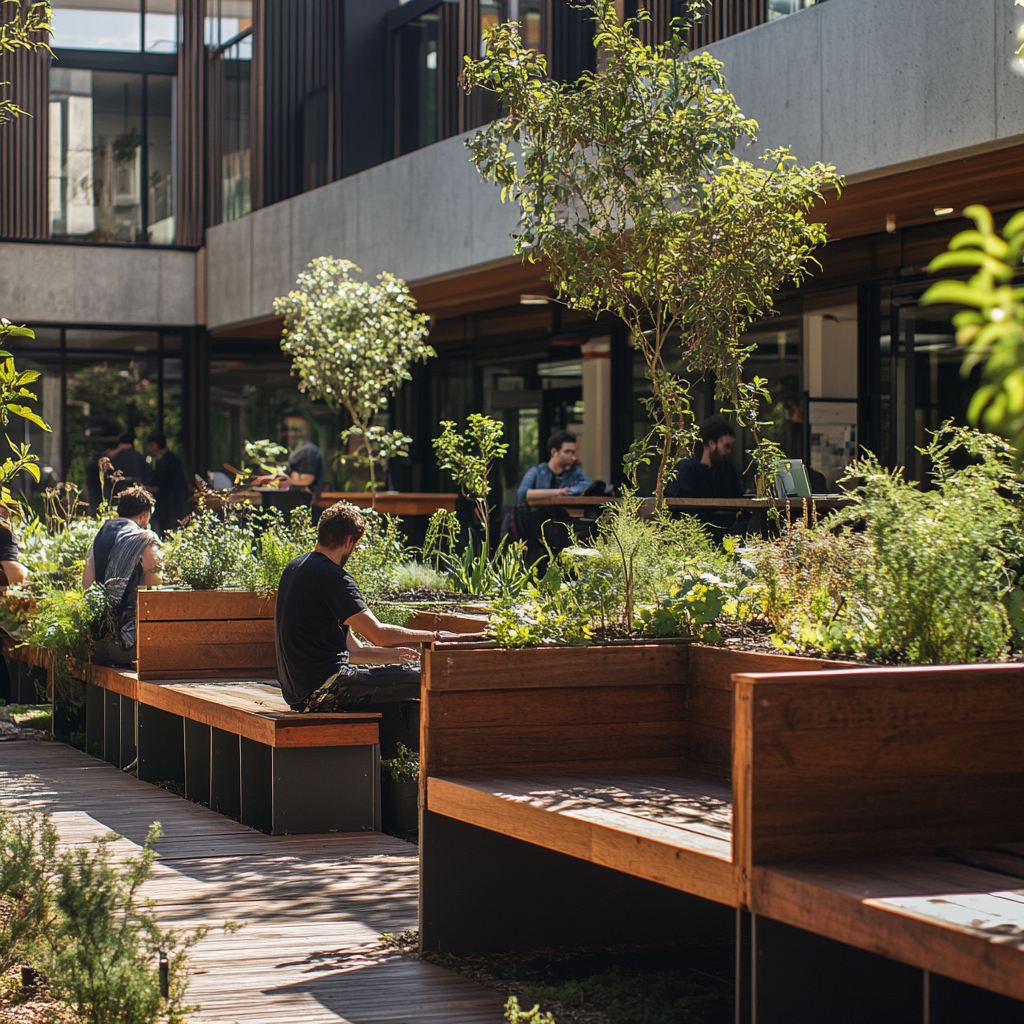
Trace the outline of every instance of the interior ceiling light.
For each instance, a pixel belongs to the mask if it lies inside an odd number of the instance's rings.
[[[550,303],[550,298],[544,295],[530,294],[522,294],[520,297],[520,305],[546,305]]]
[[[935,216],[940,217],[952,214],[954,211],[954,207],[935,207],[933,210]]]

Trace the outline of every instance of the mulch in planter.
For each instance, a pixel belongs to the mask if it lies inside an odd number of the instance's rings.
[[[667,942],[645,945],[551,948],[515,953],[458,956],[435,952],[423,953],[421,958],[507,995],[515,995],[524,1011],[539,1003],[542,1012],[551,1012],[558,1024],[732,1024],[734,1017],[734,949],[731,940],[699,942]]]

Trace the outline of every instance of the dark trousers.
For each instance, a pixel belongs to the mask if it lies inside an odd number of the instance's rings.
[[[380,745],[382,758],[396,758],[399,741],[412,751],[419,751],[420,668],[409,665],[386,665],[382,666],[347,666],[311,695],[298,710],[306,712],[367,712],[380,714]]]

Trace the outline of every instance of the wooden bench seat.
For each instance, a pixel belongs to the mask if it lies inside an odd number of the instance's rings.
[[[753,970],[773,973],[772,987],[788,982],[800,984],[796,971],[774,948],[779,923],[853,948],[851,957],[825,956],[824,964],[832,963],[838,978],[829,978],[827,966],[821,985],[839,984],[838,975],[856,970],[856,951],[863,951],[925,971],[926,1002],[936,1006],[933,1020],[958,1019],[950,1013],[938,1014],[951,989],[973,1010],[959,1020],[1024,1020],[1024,1003],[1010,1001],[1024,998],[1024,846],[956,851],[949,856],[904,856],[754,867],[751,879],[751,907],[755,920]],[[921,976],[906,970],[902,984],[906,1005],[914,1005]],[[761,1002],[758,1018],[776,1019],[771,1007]],[[962,988],[969,985],[996,994],[996,998]],[[756,980],[753,991],[764,987]],[[804,940],[805,952],[813,948]]]
[[[734,905],[736,888],[733,879],[730,787],[717,780],[677,775],[624,773],[616,774],[561,776],[505,776],[435,777],[427,780],[427,809],[470,824],[722,903]]]
[[[260,830],[275,833],[380,830],[379,755],[379,713],[304,714],[291,711],[284,702],[279,685],[274,680],[243,678],[216,680],[175,679],[158,682],[140,680],[135,672],[101,666],[79,665],[79,673],[87,683],[86,744],[89,751],[124,769],[136,762],[139,779],[178,789],[183,795]]]

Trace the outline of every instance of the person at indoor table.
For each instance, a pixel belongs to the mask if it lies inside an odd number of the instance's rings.
[[[560,430],[548,439],[549,460],[529,468],[518,488],[517,496],[519,504],[528,503],[540,497],[555,496],[582,495],[590,485],[590,480],[577,463],[577,439],[574,433]]]

